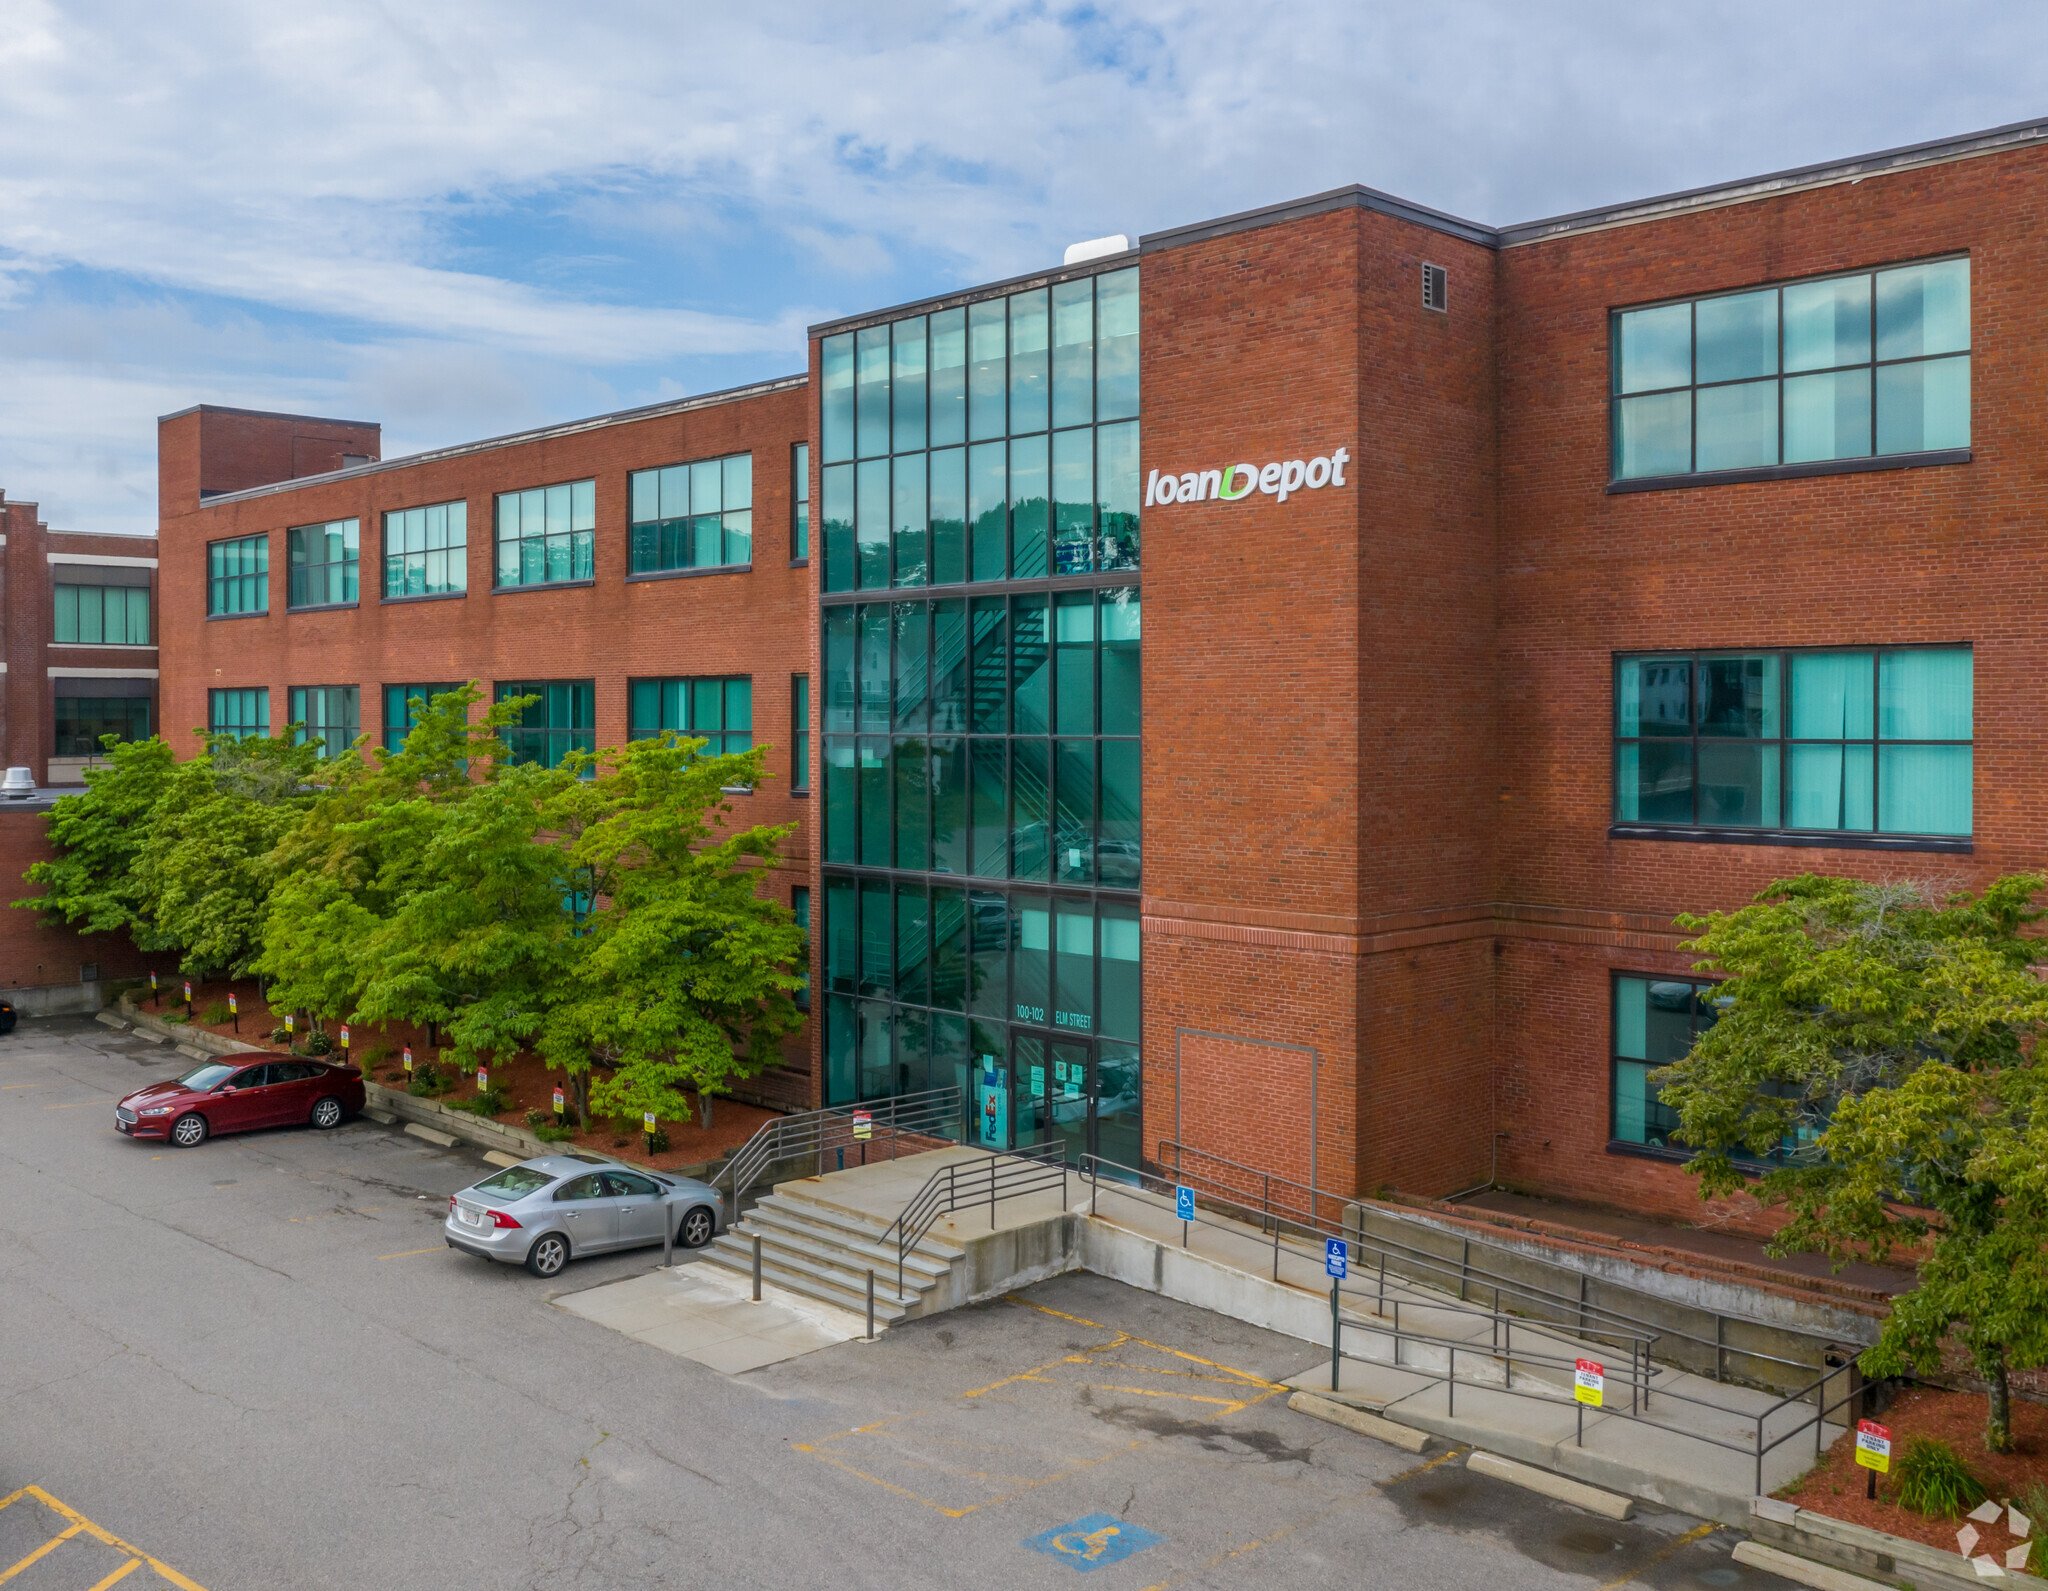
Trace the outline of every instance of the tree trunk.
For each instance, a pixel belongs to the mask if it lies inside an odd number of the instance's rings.
[[[708,1131],[712,1126],[713,1106],[712,1097],[706,1090],[700,1089],[697,1096],[702,1128]]]
[[[1987,1385],[1987,1422],[1984,1441],[1987,1451],[2003,1454],[2012,1451],[2011,1397],[2006,1353],[2002,1345],[1979,1350],[1977,1357],[1979,1370]]]
[[[569,1090],[571,1101],[576,1113],[579,1131],[588,1131],[590,1126],[589,1113],[589,1096],[590,1080],[588,1070],[580,1073],[571,1073],[569,1077]]]

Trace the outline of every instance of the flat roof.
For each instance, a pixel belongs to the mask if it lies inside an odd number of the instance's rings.
[[[381,430],[381,421],[354,420],[312,415],[294,411],[274,411],[207,403],[197,403],[158,417],[160,424],[191,414],[203,412],[239,415],[258,418],[298,420],[318,424]]]
[[[203,506],[254,499],[337,481],[362,477],[524,443],[560,437],[746,399],[806,385],[808,374],[798,374],[501,435],[244,489],[205,495]],[[241,410],[224,412],[259,413],[264,411]],[[194,409],[218,407],[198,404]]]

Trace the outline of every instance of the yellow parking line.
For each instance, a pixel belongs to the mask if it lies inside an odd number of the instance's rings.
[[[47,1082],[37,1081],[23,1082],[0,1085],[0,1091],[8,1091],[49,1086]]]
[[[1684,1548],[1704,1538],[1719,1528],[1716,1523],[1708,1522],[1695,1527],[1668,1542],[1646,1560],[1626,1573],[1603,1584],[1598,1591],[1615,1591],[1634,1582],[1640,1574],[1662,1563]]]
[[[1400,1472],[1379,1484],[1383,1487],[1390,1487],[1428,1472],[1463,1455],[1467,1451],[1461,1446],[1455,1446],[1445,1452]]]
[[[88,1591],[106,1591],[142,1565],[142,1558],[131,1558],[94,1585]]]
[[[5,1583],[32,1566],[61,1544],[79,1534],[84,1527],[82,1524],[74,1524],[39,1547],[0,1574],[0,1585]]]
[[[87,1100],[50,1104],[46,1104],[43,1108],[47,1110],[59,1110],[77,1108],[85,1108],[101,1105],[105,1101],[97,1100]]]
[[[23,1486],[0,1500],[0,1511],[4,1509],[27,1495],[29,1488]]]
[[[72,1523],[72,1528],[66,1532],[67,1536],[81,1531],[146,1563],[162,1579],[178,1591],[204,1591],[203,1587],[159,1560],[94,1523],[38,1486],[28,1485],[5,1501],[11,1502],[24,1495],[31,1496]],[[18,1565],[0,1577],[1,1582],[25,1565]]]
[[[442,1252],[446,1249],[446,1244],[434,1247],[423,1248],[380,1255],[375,1258],[379,1260],[387,1260],[406,1257],[412,1257],[434,1253]]]

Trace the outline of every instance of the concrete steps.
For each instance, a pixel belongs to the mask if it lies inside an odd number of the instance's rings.
[[[898,1255],[894,1241],[883,1242],[888,1223],[803,1195],[798,1186],[785,1185],[753,1205],[743,1219],[714,1241],[699,1261],[735,1274],[750,1286],[755,1238],[760,1239],[763,1282],[858,1315],[865,1312],[868,1273],[874,1272],[876,1324],[890,1324],[921,1312],[928,1295],[945,1281],[965,1250],[942,1240],[928,1238],[904,1261],[902,1290],[897,1287]]]

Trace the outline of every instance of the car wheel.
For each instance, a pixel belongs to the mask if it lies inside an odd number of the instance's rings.
[[[563,1236],[550,1233],[537,1240],[529,1251],[525,1263],[527,1269],[536,1276],[546,1278],[556,1275],[563,1269],[569,1257],[569,1244]]]
[[[169,1136],[172,1144],[182,1148],[195,1147],[204,1142],[210,1131],[204,1118],[196,1113],[189,1113],[178,1118],[171,1128]]]
[[[310,1119],[316,1129],[327,1130],[338,1126],[343,1118],[343,1107],[338,1099],[330,1096],[321,1098],[313,1106]]]
[[[715,1219],[712,1211],[699,1205],[684,1214],[678,1229],[678,1244],[687,1249],[698,1249],[710,1242],[715,1233]]]

